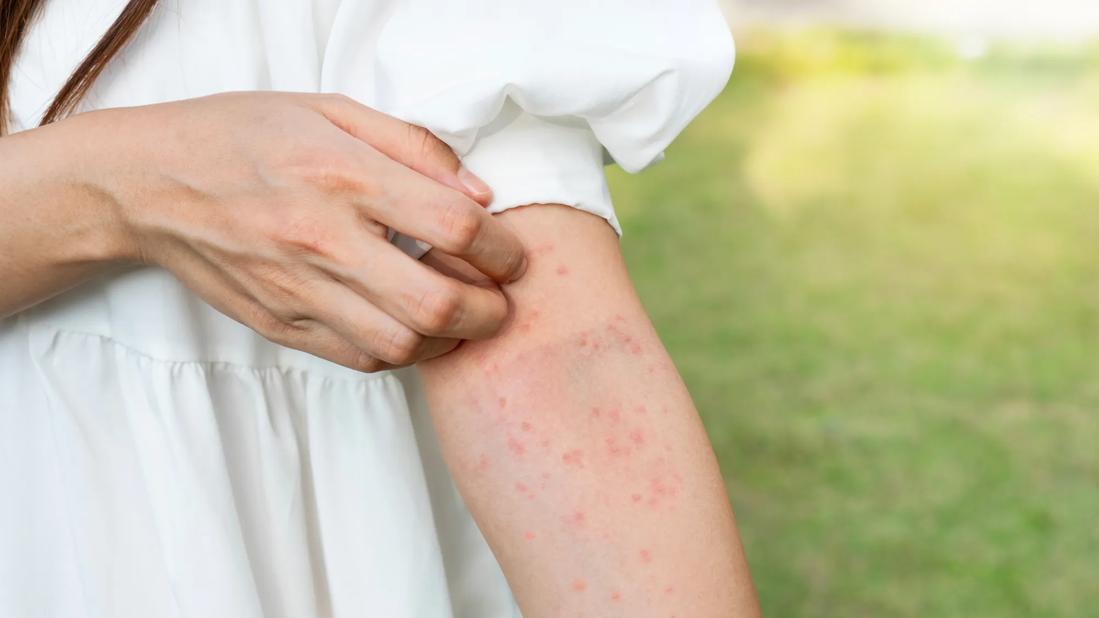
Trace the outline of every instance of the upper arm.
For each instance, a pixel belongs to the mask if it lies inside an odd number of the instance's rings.
[[[512,318],[494,339],[465,343],[453,353],[420,365],[441,447],[459,489],[503,567],[527,617],[577,610],[597,615],[728,616],[734,609],[751,613],[754,600],[723,485],[709,444],[687,393],[634,292],[619,252],[617,236],[602,218],[559,206],[530,206],[499,215],[519,232],[531,256],[527,275],[504,289],[512,305]]]

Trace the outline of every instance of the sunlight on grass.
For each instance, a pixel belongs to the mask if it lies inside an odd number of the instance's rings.
[[[609,173],[625,229],[624,248],[643,298],[696,398],[725,471],[767,616],[1088,616],[1099,601],[1093,578],[1099,570],[1099,418],[1099,104],[1099,54],[1095,49],[996,48],[976,63],[957,59],[950,46],[928,39],[812,31],[793,35],[759,34],[739,40],[738,68],[727,90],[669,151],[666,161],[639,176]]]

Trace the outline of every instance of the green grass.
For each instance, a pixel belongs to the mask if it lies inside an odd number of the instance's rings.
[[[624,249],[644,301],[692,390],[724,469],[766,616],[1094,616],[1099,606],[1099,48],[998,48],[976,63],[955,59],[949,46],[931,39],[810,31],[783,35],[760,33],[740,40],[738,66],[728,88],[667,152],[667,160],[636,177],[611,170],[612,187],[625,228]]]

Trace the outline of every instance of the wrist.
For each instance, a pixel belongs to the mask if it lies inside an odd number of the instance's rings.
[[[82,211],[73,214],[84,222],[72,246],[72,260],[79,262],[126,262],[141,261],[141,254],[127,214],[128,203],[126,187],[136,167],[132,165],[133,153],[119,137],[130,134],[118,119],[119,110],[103,110],[73,116],[47,128],[52,133],[49,138],[56,184],[64,188],[69,203]]]

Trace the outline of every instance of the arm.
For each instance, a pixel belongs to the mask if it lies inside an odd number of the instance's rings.
[[[524,279],[504,287],[513,307],[512,319],[495,339],[465,343],[454,352],[419,365],[443,453],[462,494],[501,563],[526,618],[556,615],[721,617],[758,615],[757,603],[714,455],[688,394],[636,296],[625,269],[613,230],[597,217],[558,205],[509,210],[499,217],[513,226],[527,245],[531,265]]]

